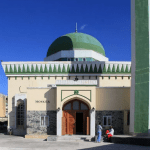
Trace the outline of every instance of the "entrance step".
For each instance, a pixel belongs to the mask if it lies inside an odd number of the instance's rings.
[[[71,141],[69,142],[74,141],[93,141],[94,140],[93,136],[87,135],[71,135],[57,136],[52,136],[54,135],[50,136],[47,138],[47,141],[65,141],[63,142],[67,141]]]
[[[93,137],[92,136],[84,135],[70,135],[72,136],[68,135],[63,135],[65,136],[61,136],[57,137],[57,141],[91,141]]]

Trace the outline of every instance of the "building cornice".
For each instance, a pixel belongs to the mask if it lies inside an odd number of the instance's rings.
[[[63,62],[59,61],[59,62],[17,62],[2,62],[3,69],[6,75],[10,76],[13,75],[35,75],[44,75],[66,74],[89,74],[87,75],[94,74],[131,74],[131,62],[96,62],[98,61],[90,62]]]

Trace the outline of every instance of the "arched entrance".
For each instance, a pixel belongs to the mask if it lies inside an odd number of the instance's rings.
[[[90,131],[89,133],[89,124],[90,126],[89,117],[89,108],[87,104],[82,101],[76,99],[74,100],[67,102],[69,103],[64,104],[62,111],[63,109],[62,124],[62,135],[69,134],[74,134],[89,135]]]

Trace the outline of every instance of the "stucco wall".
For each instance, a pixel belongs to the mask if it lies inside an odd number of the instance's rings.
[[[34,111],[39,111],[42,110],[40,111],[44,110],[42,111],[49,110],[56,110],[56,89],[54,88],[48,88],[44,89],[27,89],[27,111],[36,110]],[[36,101],[47,101],[47,103],[43,102],[45,103],[41,102],[37,103]]]
[[[130,87],[124,87],[116,88],[118,87],[114,88],[116,87],[112,88],[97,88],[96,91],[96,108],[97,112],[99,110],[130,110]]]
[[[102,80],[102,77],[99,77],[99,87],[112,87],[110,86],[115,87],[121,87],[125,86],[126,87],[130,87],[131,85],[131,76],[129,80],[128,76],[124,76],[122,80],[122,76],[118,76],[116,80],[115,77],[115,76],[110,77],[110,80],[108,76],[105,76],[105,78],[104,76]]]
[[[93,107],[95,107],[96,95],[96,86],[58,86],[57,89],[57,109],[58,107],[62,108],[64,104],[65,103],[69,101],[69,100],[76,99],[83,100],[88,105],[90,109]],[[67,95],[69,96],[70,94],[70,90],[74,91],[77,90],[79,91],[79,94],[76,95],[75,95],[68,97],[67,96]],[[85,96],[87,96],[88,98],[89,94],[89,93],[86,95],[87,91],[91,91],[91,101],[84,97],[82,97]],[[65,91],[63,97],[67,97],[67,98],[65,98],[62,102],[61,99],[61,91]],[[86,91],[84,95],[83,89],[84,90]],[[81,96],[79,95],[80,93],[83,95],[84,96]],[[67,92],[68,90],[68,94]]]
[[[6,97],[2,94],[0,94],[0,117],[5,117],[6,111],[6,104],[5,106],[6,101]]]
[[[8,126],[15,126],[15,100],[14,98],[15,94],[24,93],[28,94],[27,95],[27,110],[43,110],[47,109],[50,110],[54,110],[59,107],[61,108],[64,102],[70,99],[76,98],[83,99],[90,105],[91,105],[91,108],[94,107],[98,110],[121,110],[128,109],[130,108],[129,99],[130,101],[129,94],[130,94],[129,89],[131,88],[115,89],[109,89],[97,88],[94,86],[64,86],[58,86],[56,91],[53,89],[27,89],[27,87],[47,87],[48,84],[55,84],[55,80],[62,80],[62,77],[56,77],[54,76],[49,78],[47,77],[36,77],[30,77],[28,80],[28,77],[17,77],[15,80],[15,77],[10,77],[10,81],[8,78]],[[122,78],[118,76],[116,80],[114,76],[109,78],[105,76],[103,80],[101,76],[96,79],[98,80],[98,85],[101,86],[130,86],[131,78],[126,77]],[[67,90],[92,90],[92,100],[91,102],[85,98],[80,96],[75,95],[66,99],[61,102],[61,91],[62,89]],[[41,104],[39,108],[39,103],[35,104],[35,100],[46,100],[50,99],[51,100],[50,105],[45,104]],[[89,79],[89,76],[85,77],[84,75],[84,79],[81,76],[77,78],[80,80],[89,80]],[[94,80],[97,78],[95,76],[94,76],[90,78],[90,80]],[[63,80],[69,80],[69,77],[63,77]],[[74,80],[75,76],[71,77],[70,76],[70,80]],[[54,91],[55,94],[57,90],[57,98],[53,93]],[[57,99],[57,103],[54,102],[55,99]],[[110,105],[108,104],[113,101],[114,102]],[[89,96],[90,95],[85,93],[85,95]],[[123,92],[123,96],[121,92],[121,90]],[[95,102],[96,98],[98,100]]]

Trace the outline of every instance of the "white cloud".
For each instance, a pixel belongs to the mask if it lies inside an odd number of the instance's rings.
[[[86,27],[84,26],[88,26],[85,24],[81,26],[80,29],[81,30],[82,30]]]

